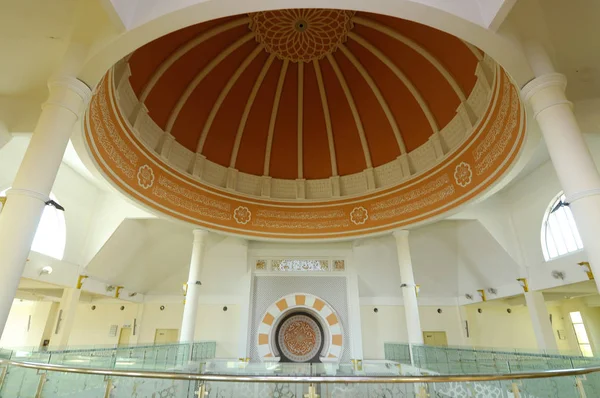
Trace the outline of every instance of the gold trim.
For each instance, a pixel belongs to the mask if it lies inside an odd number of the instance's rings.
[[[507,380],[521,380],[584,375],[600,372],[600,366],[583,368],[523,372],[503,374],[479,374],[445,375],[395,376],[267,376],[201,374],[195,373],[180,373],[153,371],[133,371],[113,369],[82,368],[60,365],[14,361],[0,358],[0,365],[14,366],[23,368],[66,373],[87,374],[122,377],[150,378],[155,379],[188,380],[220,382],[267,383],[300,383],[304,384],[321,383],[347,384],[352,383],[428,383],[473,382]]]
[[[577,264],[585,268],[585,271],[587,275],[589,280],[595,280],[594,275],[589,262],[585,261],[586,262],[580,262]]]
[[[517,278],[516,280],[519,282],[525,293],[529,292],[529,290],[527,278]]]
[[[484,289],[480,289],[476,291],[479,293],[479,294],[483,302],[487,301],[486,294]]]
[[[82,287],[84,280],[88,278],[88,276],[84,275],[79,275],[76,286],[76,288],[80,290]]]

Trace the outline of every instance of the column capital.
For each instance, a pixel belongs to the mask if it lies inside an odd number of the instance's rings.
[[[521,91],[523,96],[531,106],[533,110],[535,119],[544,111],[558,105],[571,105],[565,94],[565,90],[567,81],[565,76],[559,73],[548,73],[535,78],[524,86]]]
[[[49,79],[48,82],[48,87],[50,92],[48,100],[44,104],[43,106],[53,104],[67,109],[78,117],[83,110],[85,106],[90,100],[92,93],[91,89],[83,81],[71,76],[57,76]]]
[[[410,231],[409,230],[401,229],[397,229],[392,232],[392,235],[397,239],[402,237],[408,237]]]
[[[201,229],[194,229],[193,231],[193,235],[195,240],[202,240],[207,237],[209,233],[207,230]]]
[[[560,88],[563,92],[566,88],[567,82],[565,75],[558,73],[548,73],[541,76],[535,78],[527,83],[521,90],[522,94],[526,101],[530,101],[532,97],[541,91],[547,88],[552,87],[556,87]]]

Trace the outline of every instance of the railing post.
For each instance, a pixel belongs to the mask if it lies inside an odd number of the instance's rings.
[[[35,398],[41,398],[44,385],[46,381],[47,377],[47,373],[45,372],[40,375],[40,379],[38,385],[35,396]]]
[[[513,382],[511,386],[511,388],[513,393],[513,397],[516,398],[521,398],[520,391],[516,382]]]
[[[208,395],[208,392],[206,390],[206,383],[201,381],[198,392],[194,393],[200,398],[203,398]]]
[[[587,397],[582,381],[585,380],[586,375],[585,377],[585,375],[581,377],[576,377],[576,387],[579,393],[580,398],[587,398]]]
[[[426,398],[430,397],[430,396],[427,391],[426,387],[422,385],[419,390],[419,392],[417,396],[419,398]]]
[[[309,385],[308,394],[304,394],[304,398],[320,398],[320,396],[316,391],[316,386],[312,383]]]
[[[0,372],[0,392],[1,392],[4,381],[7,373],[8,367],[7,365],[6,367],[2,367],[1,371]]]
[[[113,387],[113,385],[112,378],[107,378],[106,381],[107,382],[105,390],[104,398],[110,398]]]

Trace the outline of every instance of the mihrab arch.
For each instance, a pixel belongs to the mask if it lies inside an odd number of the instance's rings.
[[[258,330],[258,336],[257,340],[259,357],[262,361],[281,360],[282,356],[291,362],[306,362],[316,357],[322,362],[331,361],[339,361],[341,356],[344,342],[342,327],[339,317],[333,308],[324,300],[314,295],[305,293],[294,293],[285,296],[271,304],[262,318]]]

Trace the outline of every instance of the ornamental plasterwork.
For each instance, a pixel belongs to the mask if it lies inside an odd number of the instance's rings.
[[[511,107],[508,119],[507,125],[502,129],[502,133],[499,138],[490,151],[480,163],[476,165],[476,171],[477,175],[483,174],[502,154],[510,141],[513,131],[517,125],[519,117],[520,104],[518,98],[518,94],[514,88],[511,91]]]
[[[455,185],[447,185],[447,186],[417,201],[409,203],[403,206],[394,207],[384,211],[372,214],[371,219],[375,221],[387,219],[407,214],[446,200],[456,193]]]
[[[246,224],[251,220],[251,212],[247,207],[243,206],[238,206],[234,211],[234,218],[237,223],[245,225]]]
[[[456,184],[464,188],[470,184],[472,180],[473,173],[470,165],[466,162],[462,162],[456,166],[454,173],[454,177]]]
[[[315,271],[329,271],[329,260],[311,260],[289,259],[283,259],[281,260],[272,260],[272,271]]]
[[[417,181],[378,193],[369,197],[347,200],[342,198],[332,203],[311,202],[299,207],[289,206],[287,202],[266,205],[257,202],[250,205],[246,198],[230,197],[222,191],[185,176],[183,172],[171,169],[145,147],[136,146],[131,138],[135,135],[119,107],[111,102],[115,97],[113,75],[109,73],[100,84],[91,102],[86,116],[85,131],[86,144],[96,163],[106,167],[101,171],[117,185],[121,184],[127,193],[152,208],[183,220],[219,230],[271,238],[301,239],[336,238],[368,232],[377,232],[407,224],[424,217],[434,216],[463,203],[489,187],[506,169],[516,156],[523,142],[524,132],[523,110],[516,90],[509,91],[509,100],[504,99],[504,82],[509,80],[505,73],[499,74],[494,87],[494,96],[498,100],[491,101],[487,113],[495,116],[487,123],[478,124],[466,143],[464,153],[451,163],[424,175]],[[470,165],[472,173],[468,189],[458,191],[454,175],[457,165],[464,162]],[[491,133],[495,137],[479,159],[475,161],[473,151]],[[131,163],[137,156],[138,162],[135,166]],[[498,117],[504,112],[505,118]]]
[[[334,260],[334,268],[333,266],[334,271],[345,271],[345,261],[343,260]]]
[[[327,9],[286,9],[284,10],[266,11],[250,14],[251,21],[250,28],[255,34],[256,41],[264,46],[266,51],[275,55],[280,59],[295,62],[308,62],[321,59],[335,51],[339,45],[346,41],[348,33],[353,28],[352,19],[354,11]]]
[[[356,225],[361,225],[365,223],[368,219],[369,217],[368,212],[364,207],[360,206],[359,207],[355,207],[350,214],[350,218],[352,222]]]
[[[147,189],[151,188],[154,183],[155,178],[154,173],[151,167],[147,165],[142,165],[138,170],[137,177],[138,183],[143,189]]]

